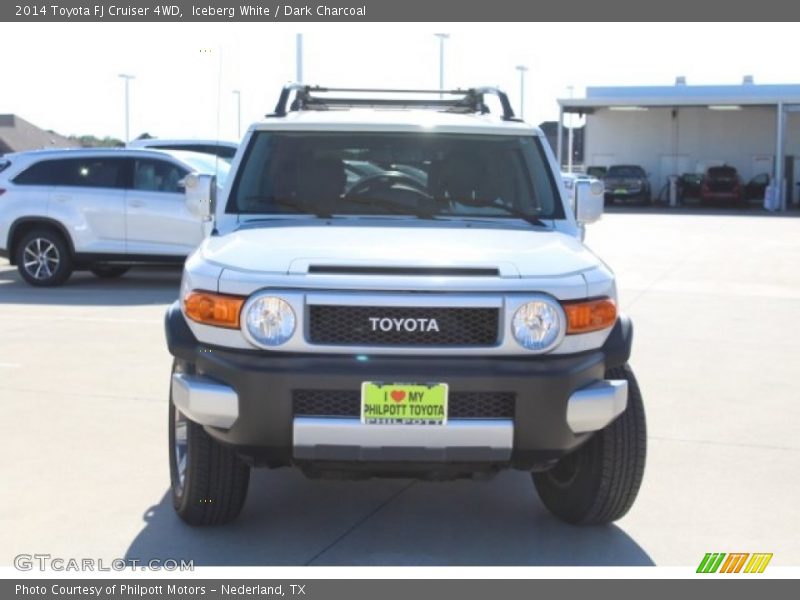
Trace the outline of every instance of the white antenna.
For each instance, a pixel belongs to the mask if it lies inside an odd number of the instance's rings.
[[[223,56],[222,45],[219,48],[219,60],[217,94],[217,104],[216,127],[216,137],[217,147],[219,147],[220,137],[221,109],[222,78],[223,72]],[[219,157],[217,153],[215,153],[215,177],[218,176],[218,171]]]
[[[296,76],[295,80],[298,84],[303,82],[303,33],[296,33]]]
[[[237,122],[236,120],[237,128],[237,140],[241,140],[241,91],[237,89],[231,91],[236,96],[237,104]]]

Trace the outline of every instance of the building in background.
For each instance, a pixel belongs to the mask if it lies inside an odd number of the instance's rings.
[[[79,142],[53,132],[44,130],[13,114],[0,114],[0,154],[47,148],[62,148],[79,147]]]
[[[573,127],[573,166],[582,169],[584,162],[584,125]],[[545,121],[540,124],[539,127],[545,135],[554,154],[558,151],[558,121]],[[568,142],[569,129],[566,127],[562,127],[562,136],[563,158],[562,167],[567,164],[567,158],[566,154],[569,141]]]
[[[612,164],[638,164],[647,171],[655,194],[665,189],[670,176],[693,173],[702,174],[710,166],[728,165],[736,168],[744,182],[767,172],[772,181],[781,181],[779,204],[783,209],[800,207],[800,96],[800,85],[756,85],[748,75],[740,85],[687,85],[684,78],[679,77],[673,86],[623,87],[588,87],[585,98],[563,98],[558,100],[560,108],[560,124],[564,124],[564,113],[575,113],[585,116],[584,155],[586,166],[608,166]],[[567,148],[562,136],[560,153],[563,158]]]

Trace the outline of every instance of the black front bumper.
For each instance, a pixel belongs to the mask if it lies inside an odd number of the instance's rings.
[[[526,469],[554,460],[582,444],[591,434],[574,434],[566,423],[567,400],[574,391],[604,377],[607,369],[625,364],[631,354],[632,323],[621,315],[602,349],[566,356],[475,357],[455,356],[399,356],[371,355],[367,360],[351,355],[281,353],[255,350],[234,350],[201,344],[192,334],[176,302],[168,309],[165,326],[169,351],[177,359],[194,366],[196,372],[233,388],[238,395],[239,417],[230,429],[207,427],[208,433],[221,442],[235,447],[242,456],[253,463],[280,466],[293,464],[293,391],[299,389],[334,390],[359,390],[363,381],[438,381],[447,383],[451,393],[462,391],[510,392],[515,394],[513,448],[509,466]]]

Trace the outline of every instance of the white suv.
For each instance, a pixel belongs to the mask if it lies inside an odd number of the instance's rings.
[[[119,277],[135,263],[162,262],[181,262],[202,240],[206,231],[202,219],[186,210],[183,193],[183,179],[190,173],[215,174],[222,184],[229,169],[228,163],[207,154],[179,151],[104,149],[36,150],[0,156],[0,254],[17,266],[24,280],[35,286],[51,286],[63,284],[75,269],[89,269],[99,277]]]
[[[608,523],[626,514],[637,494],[644,470],[646,438],[642,398],[628,362],[632,340],[632,322],[617,311],[615,279],[608,267],[581,243],[579,225],[601,217],[603,190],[587,181],[575,181],[575,214],[571,209],[554,159],[541,132],[515,118],[505,93],[489,88],[427,93],[367,90],[334,90],[295,85],[285,88],[274,114],[250,127],[218,203],[212,177],[189,175],[186,182],[187,205],[200,216],[214,216],[214,230],[185,263],[180,298],[166,314],[167,345],[174,359],[169,408],[169,437],[172,501],[179,516],[191,524],[225,523],[238,515],[246,496],[251,466],[296,467],[313,477],[399,476],[438,479],[491,474],[509,467],[529,472],[545,506],[563,520],[583,524]],[[497,96],[503,112],[494,117],[485,100]]]

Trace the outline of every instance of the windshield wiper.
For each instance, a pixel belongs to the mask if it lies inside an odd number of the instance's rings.
[[[358,197],[345,198],[345,202],[351,202],[355,204],[368,205],[375,205],[380,207],[386,209],[393,214],[400,215],[408,215],[423,219],[436,219],[436,214],[430,211],[423,210],[418,207],[412,207],[405,204],[382,198]]]
[[[278,197],[272,196],[251,196],[245,198],[249,202],[259,202],[268,203],[276,207],[287,208],[294,214],[306,214],[315,216],[319,218],[334,218],[331,213],[318,210],[313,210],[309,207],[298,202],[291,198]],[[264,214],[258,212],[253,214]]]
[[[488,202],[471,198],[466,200],[462,199],[456,199],[456,201],[467,206],[478,208],[494,208],[502,210],[509,215],[520,219],[534,226],[544,227],[548,227],[548,224],[536,216],[514,207],[505,204],[496,200]],[[491,219],[494,215],[452,215],[474,218],[486,218]]]

